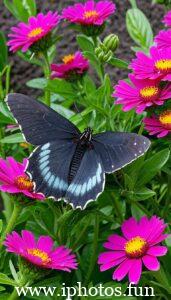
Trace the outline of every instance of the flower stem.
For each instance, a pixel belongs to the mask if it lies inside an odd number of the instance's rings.
[[[45,64],[43,68],[45,77],[48,81],[50,78],[50,65],[47,52],[45,53],[44,54],[44,60]],[[45,102],[47,106],[50,106],[51,104],[51,95],[50,91],[46,91],[45,89]]]
[[[0,241],[0,250],[2,249],[3,243],[6,237],[6,235],[10,233],[13,229],[15,225],[17,219],[22,209],[22,207],[18,204],[14,202],[14,206],[12,214],[10,219],[5,230],[2,235]]]
[[[132,8],[137,8],[137,5],[136,0],[129,0],[130,4],[131,4]]]
[[[120,204],[117,197],[112,193],[112,198],[113,196],[112,203],[113,205],[117,215],[119,219],[121,224],[122,224],[123,220],[124,220]]]
[[[18,293],[17,295],[17,291],[15,288],[12,293],[8,299],[9,300],[18,300],[19,298]]]
[[[8,299],[9,300],[17,300],[21,298],[19,297],[16,289],[15,287],[12,293]],[[18,285],[20,288],[24,287],[27,283],[26,279],[24,278],[22,278],[18,284]]]
[[[91,277],[92,273],[94,269],[95,263],[96,265],[97,255],[98,240],[99,232],[99,215],[96,214],[95,217],[94,234],[93,244],[92,255],[90,261],[89,267],[86,278],[85,283],[87,285]]]
[[[143,121],[139,129],[138,134],[138,135],[142,135],[144,128],[144,124]]]

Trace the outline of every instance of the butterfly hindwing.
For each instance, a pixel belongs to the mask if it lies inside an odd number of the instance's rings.
[[[56,112],[52,109],[42,103],[27,96],[20,94],[9,94],[7,99],[7,103],[9,107],[15,118],[21,127],[23,133],[27,141],[28,142],[34,145],[42,145],[49,142],[54,141],[59,142],[63,139],[71,138],[78,135],[80,133],[78,129],[68,120]]]
[[[111,173],[117,170],[122,168],[136,159],[144,154],[148,149],[150,145],[150,141],[146,137],[138,135],[133,133],[115,132],[105,132],[93,136],[93,140],[92,141],[96,151],[100,155],[104,169],[105,173]]]
[[[77,173],[75,177],[69,186],[66,193],[65,197],[68,202],[75,208],[79,207],[81,208],[85,208],[85,207],[89,201],[96,200],[99,194],[103,191],[104,187],[105,179],[105,175],[101,161],[100,157],[96,152],[96,151],[92,149],[86,151],[83,157],[80,165],[78,169]]]
[[[47,197],[54,196],[57,200],[64,196],[68,188],[68,177],[70,164],[74,153],[76,148],[76,143],[75,145],[72,141],[66,141],[62,143],[53,142],[49,142],[43,145],[38,147],[32,154],[29,160],[29,164],[27,170],[28,174],[31,175],[32,180],[35,182],[35,192],[41,192]]]

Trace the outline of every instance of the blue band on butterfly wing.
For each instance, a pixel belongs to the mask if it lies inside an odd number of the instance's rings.
[[[87,192],[88,192],[93,189],[96,185],[98,182],[98,184],[103,180],[101,179],[102,169],[101,164],[98,164],[98,167],[95,175],[89,178],[87,182],[84,182],[81,186],[81,184],[76,185],[75,183],[71,183],[68,189],[68,193],[69,192],[76,196],[82,196]]]
[[[50,164],[49,156],[50,158],[50,143],[47,143],[41,147],[41,151],[39,154],[39,160],[38,158],[39,164],[39,168],[41,173],[49,187],[50,187],[61,190],[66,191],[68,187],[68,184],[62,179],[61,179],[51,172],[50,169],[49,162]]]

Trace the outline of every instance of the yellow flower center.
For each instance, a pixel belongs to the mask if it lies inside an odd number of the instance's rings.
[[[144,255],[146,252],[148,248],[148,245],[145,239],[144,239],[139,236],[137,236],[126,242],[125,247],[125,251],[127,256],[133,258],[138,258]]]
[[[158,71],[165,72],[170,72],[171,70],[171,59],[160,59],[162,60],[158,60],[155,64],[155,66]]]
[[[33,183],[29,178],[27,175],[21,175],[15,178],[15,183],[20,190],[24,190],[33,191]]]
[[[86,19],[93,18],[94,20],[98,18],[99,14],[98,12],[94,10],[89,10],[91,11],[86,11],[84,14],[84,18]]]
[[[28,35],[29,38],[33,38],[39,35],[43,32],[43,29],[40,27],[38,27],[34,29],[29,32]]]
[[[162,125],[166,128],[170,130],[171,130],[171,110],[169,110],[164,112],[159,116],[159,120]]]
[[[46,252],[43,251],[39,249],[35,248],[33,249],[27,249],[28,254],[29,254],[36,257],[40,258],[42,261],[42,263],[46,265],[47,264],[50,262],[51,262],[51,260]]]
[[[146,87],[140,90],[140,92],[141,96],[147,98],[145,97],[149,97],[153,96],[157,94],[159,89],[157,87],[153,86],[149,86],[147,87]]]
[[[75,55],[74,54],[71,54],[64,56],[62,60],[64,63],[64,64],[68,64],[72,62],[73,62],[73,61],[75,57]]]

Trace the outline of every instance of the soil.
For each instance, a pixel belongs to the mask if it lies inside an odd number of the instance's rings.
[[[107,26],[105,34],[114,33],[118,34],[120,41],[120,46],[117,52],[117,57],[128,61],[134,57],[134,52],[129,48],[134,45],[134,44],[127,32],[125,24],[125,17],[126,11],[130,8],[130,4],[128,0],[114,0],[117,7],[116,13],[110,18],[109,25]],[[11,82],[11,86],[14,91],[29,94],[33,92],[24,84],[30,79],[42,76],[41,70],[36,66],[34,66],[22,60],[15,54],[9,53],[9,57],[12,67]],[[152,25],[153,30],[155,35],[162,27],[161,21],[164,15],[164,7],[160,5],[152,5],[150,0],[137,0],[138,7],[143,11],[149,20]],[[60,26],[59,33],[63,36],[62,41],[59,43],[57,56],[55,61],[59,61],[62,56],[69,52],[69,53],[74,52],[77,48],[75,40],[75,33],[71,30],[66,30],[64,25],[62,23]],[[6,37],[9,32],[11,27],[18,22],[15,19],[11,14],[4,6],[2,0],[0,0],[0,28],[6,35]],[[37,0],[39,11],[45,12],[48,10],[57,10],[60,12],[64,7],[80,1],[55,0],[47,1],[41,0],[43,1]],[[110,67],[108,70],[112,78],[114,85],[119,79],[123,78],[127,75],[126,71],[115,69],[117,68]],[[34,94],[37,93],[34,89]]]

